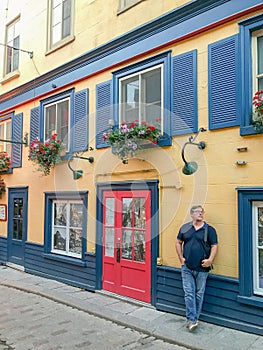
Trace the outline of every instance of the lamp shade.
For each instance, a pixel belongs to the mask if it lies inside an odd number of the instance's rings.
[[[182,170],[183,174],[188,175],[190,175],[196,172],[198,168],[198,164],[197,163],[193,161],[194,162],[186,162],[185,165]]]

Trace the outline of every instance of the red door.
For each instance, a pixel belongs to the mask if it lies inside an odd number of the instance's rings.
[[[103,220],[103,289],[139,300],[147,302],[151,302],[151,229],[150,190],[140,191],[133,190],[131,191],[105,191],[103,201],[104,205]]]

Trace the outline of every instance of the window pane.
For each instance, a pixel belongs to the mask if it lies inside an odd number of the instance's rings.
[[[135,231],[134,240],[134,260],[137,261],[141,261],[141,262],[145,261],[145,235],[144,231]]]
[[[105,222],[107,226],[114,226],[114,205],[115,199],[113,198],[106,198],[106,218]]]
[[[143,198],[135,198],[134,201],[134,227],[141,228],[145,228],[145,219],[146,221],[145,214],[145,199]]]
[[[65,251],[66,251],[66,229],[64,228],[58,228],[60,229],[56,229],[54,235],[54,241],[53,239],[54,245],[54,249]]]
[[[259,288],[263,288],[263,249],[260,249],[259,252]]]
[[[70,30],[71,18],[70,19],[71,13],[71,0],[66,0],[63,2],[63,6],[62,23],[62,39],[70,34]]]
[[[57,133],[58,135],[61,139],[64,145],[67,146],[68,133],[69,113],[69,101],[67,100],[59,103],[58,102],[57,109]]]
[[[258,74],[263,74],[263,36],[261,36],[257,38],[258,57]]]
[[[122,86],[121,90],[122,92],[122,96],[121,101],[122,105],[121,120],[124,121],[128,121],[130,122],[134,120],[139,120],[139,80],[138,76],[130,78],[122,82]]]
[[[54,203],[54,225],[65,226],[67,225],[67,204],[65,203]]]
[[[47,140],[52,134],[56,133],[56,105],[51,105],[53,106],[46,107],[45,112],[45,140]]]
[[[114,228],[106,228],[105,233],[105,256],[108,256],[113,257],[114,255]]]
[[[70,229],[69,249],[69,252],[76,254],[81,254],[82,250],[82,230],[78,229]]]
[[[258,90],[263,90],[263,77],[259,79],[258,82]]]
[[[132,260],[132,231],[130,230],[123,230],[122,237],[122,258],[125,259]]]
[[[13,50],[13,70],[14,70],[18,69],[19,61],[19,51],[14,49]],[[16,48],[19,48],[19,37],[16,37],[14,40],[13,46]]]
[[[61,39],[61,26],[59,23],[58,25],[54,26],[52,30],[52,44],[56,43],[57,42]]]
[[[122,226],[125,227],[131,227],[132,225],[132,198],[123,198],[122,201]]]
[[[70,204],[70,226],[73,227],[77,227],[81,228],[82,226],[83,208],[82,203],[76,204],[78,203],[73,203],[75,204]]]
[[[142,101],[145,108],[142,114],[143,119],[147,121],[150,124],[154,124],[157,118],[161,118],[161,69],[159,68],[152,71],[143,74],[142,79]]]

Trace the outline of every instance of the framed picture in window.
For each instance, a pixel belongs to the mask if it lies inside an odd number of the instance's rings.
[[[6,221],[7,219],[7,205],[3,204],[0,204],[0,221]]]

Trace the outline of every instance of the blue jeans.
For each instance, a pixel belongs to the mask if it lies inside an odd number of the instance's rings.
[[[184,296],[186,308],[186,317],[188,321],[196,322],[200,315],[202,307],[208,272],[201,272],[189,269],[186,265],[183,265],[181,270],[183,287],[184,292]]]

